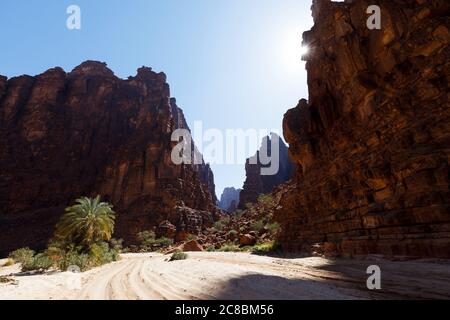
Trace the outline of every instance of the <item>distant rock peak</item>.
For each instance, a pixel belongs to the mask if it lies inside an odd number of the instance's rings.
[[[239,199],[240,193],[243,189],[237,189],[233,187],[228,187],[224,189],[219,202],[219,206],[221,209],[231,213],[235,211],[236,211],[237,208],[239,203]]]
[[[82,75],[91,76],[96,76],[113,77],[115,76],[112,70],[108,68],[106,63],[97,61],[96,61],[89,60],[82,63],[78,66],[73,69],[69,74],[71,76],[78,76]]]
[[[289,157],[288,152],[288,148],[281,138],[276,133],[271,133],[270,135],[263,138],[261,146],[254,156],[248,159],[247,160],[245,165],[246,177],[242,190],[240,193],[239,208],[244,209],[248,203],[255,203],[259,195],[270,193],[276,187],[292,178],[294,171],[294,166]],[[273,145],[278,145],[278,170],[276,174],[272,175],[263,175],[261,169],[270,165],[263,164],[259,155],[262,153],[268,156],[272,156],[272,140],[277,139],[276,143]],[[276,161],[276,156],[275,158],[271,161]]]

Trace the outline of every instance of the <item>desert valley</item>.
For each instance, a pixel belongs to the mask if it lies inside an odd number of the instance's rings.
[[[299,97],[298,105],[286,111],[283,122],[283,138],[273,133],[264,138],[256,154],[246,161],[243,188],[227,187],[218,200],[214,172],[194,143],[173,139],[174,130],[191,131],[184,113],[172,95],[166,75],[149,67],[140,67],[135,75],[122,80],[105,62],[87,60],[68,72],[57,66],[35,76],[0,77],[0,299],[101,299],[160,299],[165,300],[258,299],[450,299],[450,110],[449,106],[450,49],[450,3],[446,0],[378,0],[383,16],[380,30],[367,29],[367,8],[372,4],[365,0],[340,2],[313,0],[314,27],[303,34],[308,88],[309,97]],[[174,147],[180,144],[197,162],[173,162]],[[277,154],[277,174],[261,174],[270,164],[263,162],[264,156]]]

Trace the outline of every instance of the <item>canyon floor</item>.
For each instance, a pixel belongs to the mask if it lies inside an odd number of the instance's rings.
[[[261,256],[245,253],[192,252],[186,260],[168,262],[169,257],[159,254],[123,254],[120,261],[79,274],[64,272],[52,272],[37,275],[21,274],[19,264],[0,268],[0,276],[5,276],[14,282],[8,283],[0,283],[0,299],[92,299],[96,300],[115,299],[292,299],[450,299],[450,261],[442,260],[427,260],[393,261],[374,256],[363,259],[326,259],[318,257],[301,258]],[[366,288],[367,266],[380,265],[382,289],[373,291]]]

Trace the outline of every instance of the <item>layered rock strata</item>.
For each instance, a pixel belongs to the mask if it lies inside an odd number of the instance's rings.
[[[302,100],[297,107],[287,112],[284,119],[284,135],[290,146],[290,153],[298,168],[296,177],[282,190],[283,196],[275,217],[283,224],[279,240],[286,250],[314,251],[321,247],[326,251],[349,256],[373,253],[419,257],[450,257],[450,194],[449,190],[450,128],[449,82],[450,70],[450,3],[445,0],[426,1],[410,0],[347,1],[343,3],[315,0],[313,6],[314,27],[303,35],[304,44],[309,46],[311,52],[305,57],[308,74],[309,100]],[[378,4],[381,8],[382,30],[369,30],[366,25],[368,5]]]
[[[22,76],[9,79],[0,76],[0,252],[4,253],[19,247],[42,247],[53,233],[53,228],[64,209],[78,197],[102,195],[104,200],[111,202],[118,214],[115,236],[133,243],[137,232],[153,227],[173,216],[180,205],[212,213],[216,210],[212,171],[207,165],[174,165],[171,159],[172,147],[177,143],[170,140],[172,132],[185,124],[183,113],[170,98],[170,93],[165,74],[153,72],[150,68],[141,67],[136,75],[125,80],[117,78],[104,63],[87,61],[68,73],[60,68],[51,69],[37,76]]]

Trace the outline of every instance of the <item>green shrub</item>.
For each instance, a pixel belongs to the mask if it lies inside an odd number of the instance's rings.
[[[234,238],[238,236],[238,232],[235,230],[230,230],[227,235],[227,236],[231,238],[232,237]]]
[[[214,227],[213,228],[217,231],[221,231],[223,229],[224,225],[223,221],[220,220],[214,223]]]
[[[173,253],[171,256],[170,261],[183,260],[187,259],[188,257],[188,255],[186,253],[180,251]]]
[[[226,216],[221,219],[221,220],[224,225],[228,225],[231,221],[231,216],[229,215]]]
[[[16,263],[21,263],[23,264],[28,263],[32,260],[34,255],[35,255],[35,251],[32,250],[28,248],[22,248],[14,251],[9,254],[9,258],[13,259]]]
[[[259,220],[254,222],[250,225],[251,230],[259,232],[264,226],[264,224],[263,220]]]
[[[77,266],[80,270],[81,271],[85,271],[89,269],[91,267],[90,262],[90,258],[88,254],[82,253],[81,254],[76,252],[68,252],[59,260],[58,261],[58,268],[62,271],[67,271],[67,269],[71,266]]]
[[[272,205],[274,200],[273,199],[271,195],[262,194],[260,195],[259,195],[257,200],[259,205],[268,206]]]
[[[235,211],[234,216],[237,220],[241,219],[243,215],[243,211],[239,209]]]
[[[62,241],[51,240],[48,245],[47,249],[44,251],[45,255],[49,257],[57,266],[59,261],[60,260],[65,256],[67,252],[77,252],[82,250],[82,248],[83,247],[74,245],[75,244],[66,243]]]
[[[114,238],[110,240],[110,245],[111,249],[117,251],[117,252],[121,252],[123,249],[123,244],[124,240],[122,239],[116,239]]]
[[[158,245],[163,248],[169,247],[174,243],[173,239],[170,239],[168,238],[163,237],[156,240],[155,239],[155,244]]]
[[[211,245],[207,247],[206,250],[208,252],[212,252],[216,251],[216,250],[215,246]]]
[[[98,266],[112,262],[117,260],[118,258],[118,253],[116,250],[110,249],[108,244],[104,242],[100,242],[91,246],[90,250],[88,254],[91,266]]]
[[[231,220],[231,217],[229,216],[224,216],[219,220],[214,223],[213,228],[216,231],[222,231],[225,226],[230,224]]]
[[[30,271],[44,271],[49,269],[53,266],[54,262],[46,255],[42,253],[38,254],[31,258],[33,259],[28,260],[23,263],[22,264],[22,270],[23,272]]]
[[[77,266],[81,271],[85,271],[91,268],[118,260],[119,256],[119,251],[111,248],[109,244],[105,242],[99,242],[92,245],[88,249],[72,244],[56,241],[52,241],[44,252],[35,256],[30,260],[23,264],[23,271],[38,270],[46,270],[53,266],[54,266],[63,271],[67,271],[68,267],[73,266]]]
[[[241,251],[238,245],[230,243],[228,243],[224,245],[217,251],[224,252],[239,252]]]
[[[272,222],[274,223],[270,223],[265,226],[271,233],[276,233],[280,228],[280,224],[277,222]]]
[[[155,234],[153,231],[141,231],[143,232],[139,232],[136,237],[141,246],[150,246],[154,244],[156,235]]]
[[[209,227],[211,228],[207,228],[206,231],[207,234],[212,234],[216,233],[217,230],[213,227]]]
[[[268,253],[273,252],[279,249],[279,245],[274,241],[270,241],[272,242],[260,243],[262,244],[257,244],[253,247],[252,252],[257,253]]]
[[[164,237],[157,239],[155,239],[155,233],[152,231],[144,231],[137,234],[137,239],[140,243],[140,250],[143,251],[150,251],[154,250],[154,247],[165,248],[171,246],[173,243],[173,239],[166,238]]]

